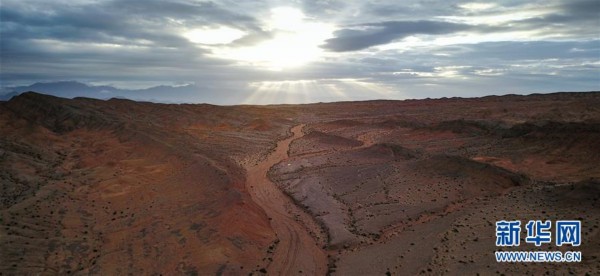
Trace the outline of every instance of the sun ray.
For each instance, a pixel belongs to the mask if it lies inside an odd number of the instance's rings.
[[[300,80],[278,81],[268,81],[254,82],[249,84],[252,91],[243,102],[246,104],[268,104],[287,103],[291,102],[298,103],[308,103],[320,101],[329,101],[350,100],[354,98],[366,99],[378,94],[381,98],[392,98],[393,92],[388,88],[379,84],[356,79],[322,79],[320,80]]]

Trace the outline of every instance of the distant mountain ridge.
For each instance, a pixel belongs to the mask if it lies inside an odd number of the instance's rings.
[[[139,101],[145,101],[169,103],[180,103],[205,102],[210,97],[194,84],[190,84],[181,86],[167,86],[163,85],[142,89],[121,89],[105,85],[99,86],[89,85],[75,81],[61,81],[59,82],[52,82],[44,83],[40,82],[27,86],[5,87],[0,95],[0,100],[7,101],[13,97],[25,92],[32,91],[55,96],[66,98],[84,97],[100,99],[121,98],[129,99]]]

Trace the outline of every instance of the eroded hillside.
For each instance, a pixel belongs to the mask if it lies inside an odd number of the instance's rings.
[[[281,188],[316,218],[328,232],[328,249],[331,260],[330,271],[336,275],[431,274],[531,274],[554,273],[596,274],[600,269],[597,260],[600,255],[600,146],[596,141],[600,141],[600,95],[580,93],[530,96],[487,97],[480,99],[449,99],[397,102],[389,101],[316,105],[303,130],[306,135],[290,144],[290,158],[272,168],[270,175]],[[586,255],[582,263],[565,265],[553,264],[499,264],[495,262],[495,221],[504,220],[576,219],[584,222],[582,253]],[[556,250],[555,246],[536,247],[530,244],[519,250]]]
[[[599,274],[600,244],[600,92],[456,99],[354,102],[302,105],[257,106],[172,105],[117,100],[63,99],[28,92],[0,105],[0,272],[8,274],[265,274],[324,274],[326,270],[334,275],[479,274]],[[568,264],[497,264],[494,258],[495,222],[502,219],[537,220],[581,219],[583,262]],[[536,246],[523,244],[521,250],[568,250],[551,245]]]
[[[206,105],[165,105],[118,100],[102,101],[87,99],[67,100],[28,92],[0,106],[0,185],[2,202],[0,216],[0,271],[21,274],[47,273],[51,274],[88,273],[108,275],[164,273],[192,274],[202,272],[218,272],[245,273],[262,268],[268,264],[268,249],[276,239],[265,214],[250,198],[245,188],[245,172],[242,164],[259,161],[274,145],[274,141],[286,136],[291,122],[280,118],[284,115],[264,108],[244,107],[222,107]]]

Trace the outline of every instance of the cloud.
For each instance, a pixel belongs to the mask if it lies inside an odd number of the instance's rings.
[[[48,38],[66,41],[92,41],[98,43],[133,44],[137,45],[142,41],[149,42],[157,46],[173,47],[184,46],[189,42],[174,32],[180,29],[198,26],[224,25],[251,31],[260,29],[255,19],[249,16],[227,10],[212,2],[189,3],[179,2],[169,2],[153,0],[143,0],[105,1],[91,4],[53,5],[42,4],[36,5],[36,9],[17,1],[7,0],[0,12],[3,24],[2,33],[3,37],[14,39],[33,39]]]
[[[370,82],[391,84],[412,97],[421,97],[435,95],[439,96],[448,95],[474,96],[483,94],[522,93],[560,91],[573,91],[573,86],[583,91],[598,90],[600,63],[597,58],[600,48],[600,40],[592,41],[574,41],[552,42],[545,41],[523,42],[490,42],[474,44],[463,44],[417,48],[403,52],[402,55],[387,54],[374,58],[359,59],[353,67],[370,68]]]
[[[600,45],[597,27],[600,23],[598,13],[600,3],[596,0],[563,0],[543,1],[505,0],[489,5],[482,1],[449,0],[445,1],[423,0],[392,1],[388,0],[305,0],[292,2],[265,0],[242,1],[226,0],[201,1],[117,0],[2,0],[0,11],[0,30],[1,86],[26,85],[40,81],[76,80],[88,83],[119,83],[119,87],[128,88],[127,82],[146,87],[162,84],[195,83],[219,99],[226,93],[236,99],[246,99],[244,95],[254,92],[248,84],[308,84],[315,89],[347,90],[348,99],[369,99],[368,83],[403,95],[410,94],[414,97],[441,95],[480,95],[510,91],[598,90]],[[302,10],[308,23],[325,23],[336,31],[321,46],[323,54],[305,65],[276,72],[269,71],[234,60],[217,58],[218,51],[250,48],[283,36],[290,30],[273,30],[269,28],[272,9],[280,7]],[[204,45],[192,42],[183,35],[189,31],[228,28],[242,31],[246,35],[228,44]],[[277,56],[285,52],[286,40],[269,50]],[[302,52],[297,43],[286,48],[291,55]]]
[[[490,36],[497,32],[498,37],[512,36],[518,39],[527,39],[523,37],[515,37],[514,32],[530,33],[528,39],[537,37],[574,38],[581,37],[598,38],[597,29],[589,27],[600,25],[600,18],[597,13],[600,8],[600,2],[593,0],[575,0],[546,5],[516,1],[492,5],[473,2],[460,4],[451,3],[432,5],[428,11],[431,17],[437,13],[439,20],[390,21],[349,25],[345,28],[335,32],[335,37],[328,40],[322,47],[333,52],[343,52],[356,51],[379,45],[383,45],[399,41],[409,36],[420,35],[446,36],[460,32],[476,37],[484,34]],[[398,4],[394,6],[365,4],[366,12],[378,16],[387,18],[399,14],[405,14],[411,17],[424,12],[427,7],[422,2],[409,5]],[[455,15],[447,15],[453,11]]]
[[[540,16],[511,22],[513,28],[524,30],[537,30],[539,34],[549,37],[568,38],[581,38],[585,37],[598,39],[600,37],[597,28],[600,24],[600,17],[598,13],[600,10],[600,2],[593,0],[574,0],[548,7],[548,12]]]
[[[368,15],[373,18],[398,18],[399,15],[406,20],[429,18],[437,16],[446,15],[454,12],[459,1],[453,0],[440,1],[430,0],[410,0],[406,1],[399,1],[379,2],[373,1],[364,3],[362,9],[365,15]]]
[[[501,61],[505,63],[513,63],[517,64],[525,60],[574,60],[578,59],[593,60],[597,55],[600,48],[600,40],[592,41],[543,41],[521,42],[496,42],[480,43],[476,45],[462,45],[470,49],[455,57],[458,59],[471,59],[470,63],[482,61]]]
[[[378,23],[364,24],[352,28],[344,29],[335,32],[335,38],[327,40],[323,48],[336,52],[341,52],[361,50],[378,45],[386,44],[412,35],[423,34],[433,35],[438,34],[447,34],[467,30],[472,27],[468,25],[437,21],[391,21]]]
[[[232,74],[252,75],[246,70],[226,66],[230,61],[216,59],[208,56],[209,50],[200,48],[182,35],[186,30],[206,26],[232,26],[246,31],[249,35],[235,42],[239,44],[252,43],[268,38],[269,34],[261,30],[257,20],[241,11],[232,11],[221,5],[211,2],[139,0],[107,1],[70,1],[66,3],[29,0],[22,1],[5,0],[0,11],[1,28],[0,53],[2,60],[2,72],[3,86],[8,82],[21,83],[29,81],[76,79],[88,81],[115,80],[163,80],[169,83],[180,81],[188,82],[205,79],[211,80],[227,78],[228,72]]]
[[[330,18],[333,16],[343,16],[346,8],[352,6],[352,1],[334,0],[302,0],[301,6],[303,11],[313,17],[324,19]]]

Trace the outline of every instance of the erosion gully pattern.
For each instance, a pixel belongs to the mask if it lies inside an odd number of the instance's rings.
[[[311,229],[300,223],[298,217],[303,215],[309,226],[313,220],[301,210],[267,178],[267,171],[274,165],[287,158],[290,141],[300,137],[302,125],[292,128],[292,136],[279,142],[275,150],[264,160],[248,169],[246,185],[253,199],[266,213],[271,221],[271,225],[278,237],[274,251],[273,262],[268,266],[268,271],[278,274],[286,275],[304,273],[311,275],[322,275],[326,272],[327,260],[325,254],[310,234]],[[312,229],[318,229],[318,226],[313,223]]]
[[[168,105],[118,100],[64,99],[27,92],[0,105],[0,274],[52,274],[275,275],[304,274],[308,275],[517,274],[600,274],[600,143],[600,92],[519,96],[513,95],[472,99],[347,102],[322,104],[258,106]],[[494,257],[495,221],[504,219],[573,219],[582,220],[582,262],[571,264],[497,264]],[[521,250],[560,250],[553,245],[527,246]]]

